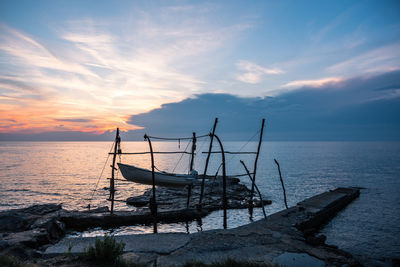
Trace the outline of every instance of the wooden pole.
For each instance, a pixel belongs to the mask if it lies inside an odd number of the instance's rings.
[[[208,167],[210,157],[213,143],[213,140],[215,132],[216,127],[218,122],[218,118],[215,118],[215,120],[213,128],[212,133],[210,136],[210,142],[208,154],[206,160],[204,172],[202,179],[201,188],[198,207],[201,209],[203,194],[204,196],[204,191],[205,179]]]
[[[157,233],[157,207],[156,196],[155,177],[155,170],[154,157],[153,153],[152,144],[150,138],[149,138],[146,133],[144,136],[144,139],[148,141],[151,154],[151,158],[152,176],[152,197],[150,200],[150,208],[153,218],[153,232],[156,233]]]
[[[194,161],[194,156],[196,148],[196,141],[197,141],[196,137],[196,133],[194,132],[193,131],[192,146],[191,153],[190,168],[190,173],[193,169]]]
[[[255,188],[258,193],[261,203],[262,207],[263,214],[265,219],[267,218],[266,212],[264,206],[264,204],[261,193],[258,188],[258,187],[255,183],[254,181]],[[247,167],[243,161],[241,159],[240,161],[241,163],[245,169],[246,172],[248,176],[252,182],[253,184],[253,179]]]
[[[219,144],[221,149],[222,161],[223,179],[223,193],[222,200],[224,215],[223,222],[223,226],[225,230],[227,227],[227,204],[226,185],[226,173],[225,156],[224,149],[221,141],[217,135],[214,135],[214,136],[217,140]]]
[[[263,136],[263,132],[265,123],[265,119],[263,117],[262,121],[261,130],[259,140],[256,157],[255,160],[254,164],[253,179],[251,190],[250,200],[249,207],[251,215],[252,217],[253,200],[254,190],[256,177],[257,165],[259,155],[262,141]]]
[[[188,185],[188,190],[187,199],[187,203],[186,207],[189,208],[190,203],[190,199],[191,195],[192,185]]]
[[[191,152],[190,169],[189,174],[192,174],[194,162],[194,156],[196,148],[196,141],[197,141],[196,137],[196,133],[194,132],[193,131],[192,146]],[[189,208],[190,203],[190,199],[191,195],[192,187],[191,185],[188,186],[187,203],[187,208]]]
[[[116,135],[114,147],[113,159],[111,168],[112,168],[111,174],[110,185],[110,194],[109,198],[111,201],[111,206],[110,210],[111,214],[113,214],[114,204],[115,186],[115,169],[116,171],[115,164],[116,160],[117,152],[120,152],[119,146],[120,148],[120,143],[119,128],[117,128],[116,133]]]
[[[288,207],[286,195],[286,191],[284,185],[284,184],[281,173],[280,166],[277,160],[275,158],[274,160],[278,168],[280,179],[283,191],[284,199],[284,203],[287,210],[288,208]]]

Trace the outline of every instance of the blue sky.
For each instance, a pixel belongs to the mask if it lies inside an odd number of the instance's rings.
[[[230,94],[241,98],[276,97],[301,90],[334,87],[353,79],[370,78],[400,69],[400,3],[396,1],[138,1],[9,1],[1,0],[0,5],[0,133],[35,134],[46,132],[81,132],[99,134],[117,127],[127,130],[136,130],[139,125],[132,124],[130,117],[159,108],[164,104],[178,102],[202,94]],[[390,98],[398,98],[400,90],[395,87],[390,93]],[[382,91],[382,97],[388,97],[388,93]]]

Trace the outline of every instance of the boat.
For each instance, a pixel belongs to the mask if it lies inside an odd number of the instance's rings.
[[[176,174],[164,172],[154,172],[155,178],[155,185],[169,187],[178,187],[176,188],[192,185],[196,178],[196,174],[190,175],[180,174]],[[120,171],[122,175],[126,180],[138,183],[152,185],[152,171],[134,166],[120,163],[117,163]]]

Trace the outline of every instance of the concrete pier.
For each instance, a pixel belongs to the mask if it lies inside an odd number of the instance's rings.
[[[288,266],[299,266],[310,263],[317,267],[325,265],[332,266],[346,264],[353,266],[359,263],[349,254],[335,247],[324,244],[325,236],[316,236],[315,233],[339,211],[359,196],[359,189],[353,188],[339,188],[302,201],[295,206],[272,215],[259,221],[233,229],[207,231],[191,234],[149,234],[122,236],[116,236],[117,240],[126,243],[124,257],[138,263],[152,264],[157,261],[157,266],[175,266],[191,261],[201,261],[207,263],[224,260],[230,258],[241,261],[264,262],[271,262],[288,265],[288,261],[294,263]],[[61,254],[68,252],[75,253],[81,253],[90,245],[94,244],[95,238],[65,238],[58,243],[46,249],[45,254],[49,256]]]

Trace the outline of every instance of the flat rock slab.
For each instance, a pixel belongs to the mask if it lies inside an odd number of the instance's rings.
[[[272,263],[275,264],[282,265],[286,267],[301,267],[308,266],[319,267],[323,267],[325,266],[325,262],[318,259],[307,254],[303,253],[288,253],[286,252],[273,259]]]
[[[330,205],[340,199],[347,195],[346,194],[339,191],[335,191],[333,192],[326,192],[316,196],[307,199],[298,203],[297,205],[308,209],[309,212],[317,212],[328,207]]]
[[[186,245],[191,240],[190,235],[183,233],[167,233],[163,234],[147,234],[127,235],[115,236],[115,239],[119,242],[125,243],[124,251],[127,252],[152,253],[161,254],[168,254]],[[65,238],[55,245],[47,248],[44,255],[56,255],[66,253],[78,254],[83,252],[90,246],[94,246],[96,237],[89,237],[81,238]],[[103,237],[98,237],[98,239],[103,239]]]

